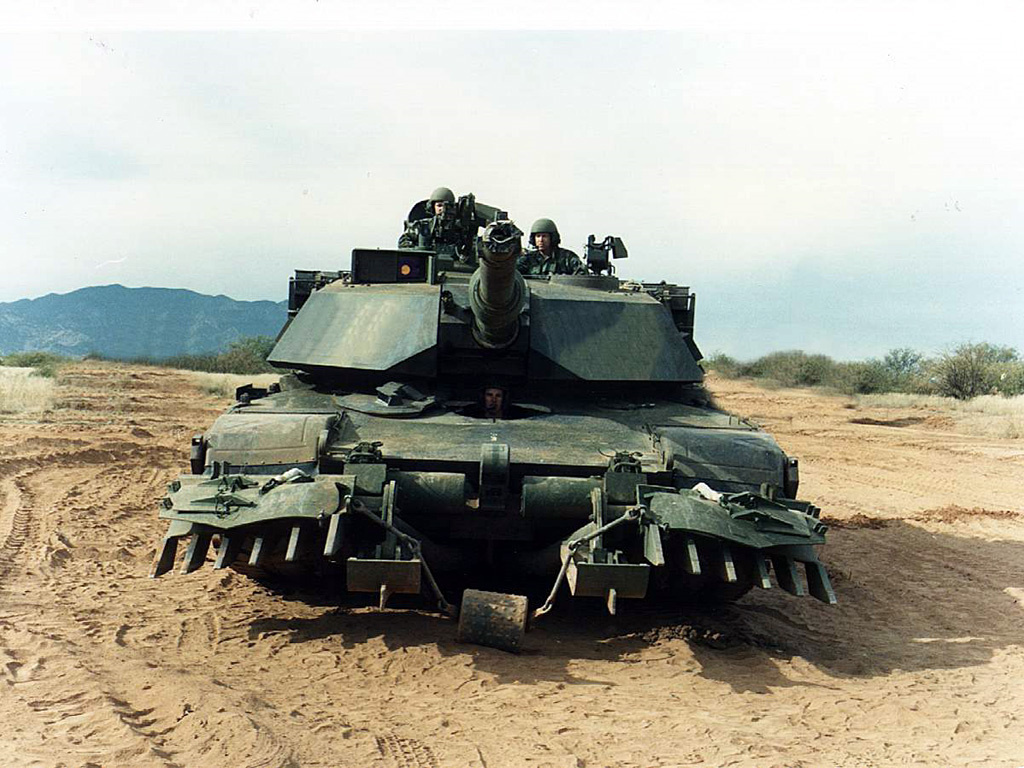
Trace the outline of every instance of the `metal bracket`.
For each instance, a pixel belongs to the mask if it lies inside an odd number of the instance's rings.
[[[353,499],[350,507],[354,513],[360,514],[386,530],[398,540],[402,542],[419,562],[431,588],[437,599],[440,610],[445,614],[453,617],[457,615],[457,609],[445,599],[435,579],[423,554],[420,541],[400,531],[390,522],[382,519],[376,515],[357,499]]]
[[[576,551],[585,544],[601,536],[608,531],[627,522],[636,522],[641,520],[644,507],[631,507],[620,517],[579,538],[571,540],[565,545],[566,552],[563,558],[562,565],[551,591],[544,603],[532,613],[532,618],[536,619],[549,612],[553,606],[557,592],[565,578]],[[614,605],[614,596],[609,595],[609,606]]]
[[[491,511],[501,511],[505,510],[508,493],[510,450],[506,443],[482,443],[479,479],[479,500],[481,509]]]

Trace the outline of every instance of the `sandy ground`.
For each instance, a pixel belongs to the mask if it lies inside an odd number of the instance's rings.
[[[334,605],[312,594],[277,594],[231,571],[205,569],[186,577],[146,578],[162,528],[154,510],[166,484],[186,466],[188,439],[210,423],[227,403],[196,391],[183,373],[87,363],[62,374],[56,409],[0,422],[0,766],[379,766],[383,767],[532,766],[1024,766],[1024,441],[968,436],[941,410],[852,410],[850,400],[801,391],[765,391],[743,382],[712,382],[722,406],[763,423],[801,463],[802,497],[816,501],[833,527],[823,557],[833,575],[840,605],[832,608],[774,590],[753,592],[736,606],[700,615],[622,602],[616,619],[591,606],[560,603],[555,616],[529,634],[522,656],[455,643],[452,623],[427,612],[372,611],[359,598]]]

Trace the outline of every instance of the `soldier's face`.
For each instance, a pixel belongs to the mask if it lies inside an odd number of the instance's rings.
[[[546,255],[550,254],[552,250],[552,235],[548,233],[538,233],[534,235],[534,243],[537,248]]]
[[[437,201],[433,203],[434,215],[437,216],[442,216],[446,213],[447,203],[443,201]]]
[[[487,416],[493,418],[500,418],[503,411],[503,400],[504,394],[502,389],[494,387],[485,388],[484,395],[484,409]]]

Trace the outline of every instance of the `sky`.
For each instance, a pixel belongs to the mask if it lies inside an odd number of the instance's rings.
[[[480,2],[180,2],[143,14],[130,2],[95,1],[0,5],[0,303],[105,284],[183,288],[241,299],[284,299],[293,269],[346,269],[353,247],[392,247],[410,206],[440,184],[506,210],[523,229],[540,216],[556,220],[565,246],[580,252],[588,234],[621,236],[631,255],[617,265],[621,277],[688,284],[697,295],[696,339],[706,355],[722,352],[745,360],[788,348],[846,359],[878,357],[899,346],[934,354],[961,343],[984,341],[1024,349],[1024,50],[1018,33],[1023,12],[1012,3],[689,3],[649,2],[634,10],[617,1],[495,4]]]

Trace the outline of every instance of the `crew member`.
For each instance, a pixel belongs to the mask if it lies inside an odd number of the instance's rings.
[[[483,392],[483,409],[485,418],[498,419],[503,419],[506,411],[506,392],[502,387],[496,386],[486,386]]]
[[[398,241],[398,248],[422,248],[435,250],[439,252],[444,250],[443,246],[455,246],[459,244],[457,237],[459,233],[456,227],[451,226],[455,210],[455,195],[448,187],[437,187],[424,204],[422,216],[405,222],[405,229]]]
[[[524,274],[534,275],[555,274],[586,274],[586,267],[574,252],[560,247],[560,236],[556,225],[550,218],[540,218],[533,223],[530,233],[530,245],[517,260],[517,269]]]

